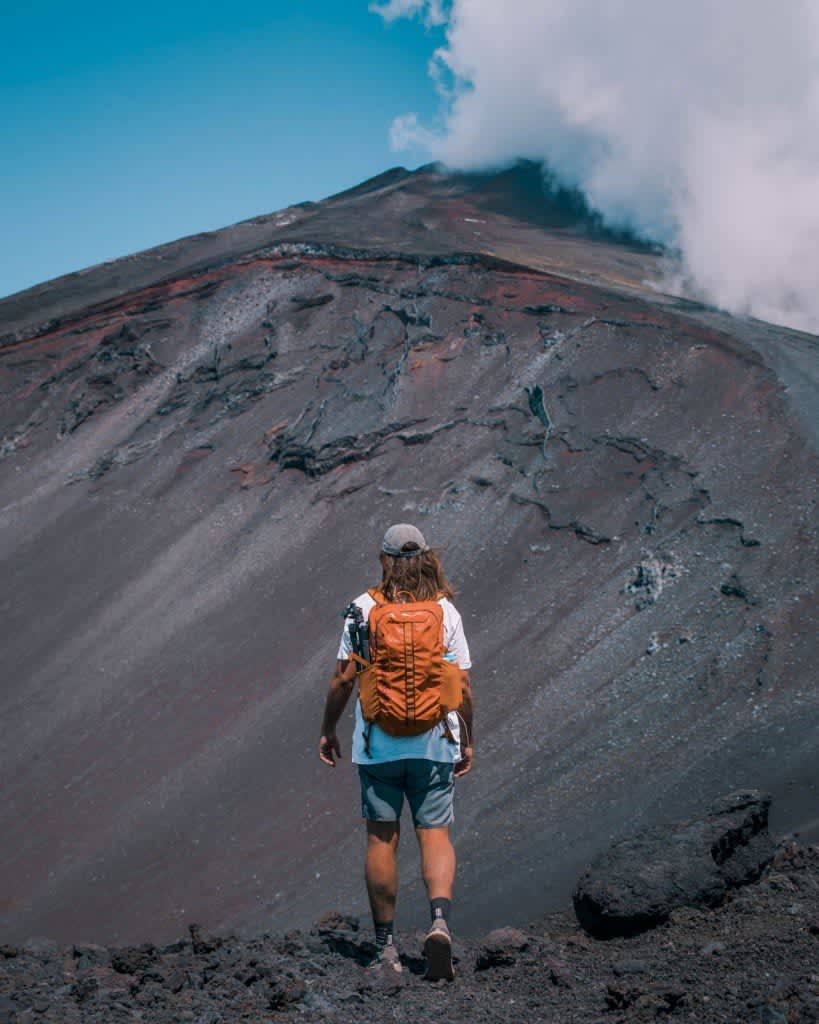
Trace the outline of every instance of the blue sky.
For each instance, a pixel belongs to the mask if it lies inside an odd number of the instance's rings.
[[[429,159],[422,150],[393,153],[388,142],[393,117],[411,109],[429,124],[435,117],[439,104],[426,64],[444,34],[417,21],[400,20],[388,25],[368,10],[367,0],[294,0],[288,3],[237,2],[104,4],[80,2],[5,6],[0,21],[4,55],[0,70],[0,296],[53,277],[199,231],[216,228],[306,199],[319,199],[399,163],[412,167]]]

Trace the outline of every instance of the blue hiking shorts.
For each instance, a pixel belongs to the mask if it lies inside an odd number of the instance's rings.
[[[399,821],[405,795],[410,807],[414,825],[418,828],[433,828],[446,826],[453,823],[454,763],[418,759],[398,760],[359,766],[363,818],[373,821]]]

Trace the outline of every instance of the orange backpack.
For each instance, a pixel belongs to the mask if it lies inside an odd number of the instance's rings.
[[[363,716],[368,725],[365,731],[365,743],[369,748],[369,724],[375,723],[387,733],[396,737],[418,735],[443,722],[447,737],[453,738],[446,719],[447,713],[458,709],[462,702],[461,670],[456,665],[445,660],[443,607],[436,601],[387,602],[380,590],[372,589],[368,592],[376,603],[368,615],[370,662],[353,655],[358,667],[359,697]]]

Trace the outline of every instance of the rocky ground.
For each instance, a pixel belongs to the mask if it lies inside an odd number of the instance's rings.
[[[189,936],[167,945],[112,948],[88,944],[63,947],[43,938],[0,948],[0,1021],[8,1024],[143,1021],[147,1024],[294,1021],[403,1021],[492,1022],[530,1020],[621,1022],[669,1017],[677,1021],[800,1024],[819,1020],[819,848],[781,840],[772,862],[757,883],[730,891],[718,907],[710,909],[679,908],[660,926],[634,937],[599,940],[587,936],[570,913],[554,913],[521,930],[502,927],[476,942],[456,942],[456,982],[424,982],[420,933],[397,937],[404,961],[403,975],[384,977],[363,967],[372,950],[367,924],[337,913],[327,915],[308,932],[268,935],[249,941],[209,934],[191,924]]]

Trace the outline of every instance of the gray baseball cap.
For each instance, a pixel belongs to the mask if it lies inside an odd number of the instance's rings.
[[[407,557],[418,554],[419,550],[402,551],[404,544],[415,544],[421,552],[425,552],[429,549],[421,532],[414,525],[401,523],[393,525],[386,531],[382,544],[382,551],[392,556],[403,556]]]

